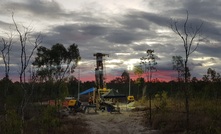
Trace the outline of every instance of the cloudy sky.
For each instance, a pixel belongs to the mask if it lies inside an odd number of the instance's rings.
[[[203,23],[203,26],[200,34],[201,41],[197,50],[190,56],[189,63],[191,70],[192,77],[196,77],[200,79],[206,72],[209,67],[220,73],[221,69],[221,0],[132,0],[78,0],[18,0],[0,0],[0,37],[7,38],[6,34],[13,30],[11,15],[12,10],[14,13],[14,17],[17,23],[26,26],[32,26],[34,34],[41,33],[43,37],[42,45],[49,48],[56,43],[61,43],[67,46],[75,43],[79,46],[82,63],[80,66],[82,80],[94,80],[95,57],[92,55],[98,52],[111,55],[105,58],[105,72],[109,80],[113,78],[121,75],[124,70],[131,65],[139,65],[141,57],[146,56],[146,49],[153,49],[155,52],[158,72],[154,74],[154,78],[165,80],[172,80],[176,74],[172,69],[172,56],[179,55],[183,57],[185,56],[182,39],[170,29],[171,20],[177,20],[181,25],[186,16],[186,11],[189,11],[189,23],[193,28]],[[19,57],[19,44],[15,41],[12,49],[11,72],[11,76],[18,76],[18,68],[19,60],[15,57]],[[0,78],[4,77],[4,69],[2,60],[0,56]],[[131,76],[135,78],[131,70]],[[197,36],[196,41],[199,40]],[[14,38],[16,39],[16,33]],[[77,74],[72,74],[76,76]]]

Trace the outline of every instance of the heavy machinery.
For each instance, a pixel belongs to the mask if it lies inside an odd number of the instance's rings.
[[[109,58],[109,54],[97,53],[93,55],[96,57],[95,80],[96,80],[96,89],[93,96],[97,96],[93,98],[97,99],[96,100],[96,107],[104,111],[105,108],[107,108],[107,109],[110,113],[115,112],[120,112],[120,109],[117,104],[117,106],[116,108],[111,104],[107,103],[105,100],[105,98],[106,97],[110,99],[116,98],[115,99],[126,96],[124,95],[119,94],[115,93],[116,94],[110,94],[110,96],[108,96],[109,93],[114,93],[113,90],[107,89],[106,86],[104,74],[104,65],[103,61],[104,61],[103,57],[108,56]],[[107,95],[104,97],[105,96],[102,95]],[[118,100],[117,103],[118,105]]]
[[[104,61],[103,57],[108,56],[109,58],[109,54],[99,53],[95,53],[94,56],[96,57],[96,61],[95,76],[96,88],[96,92],[94,96],[97,96],[93,98],[94,103],[95,102],[95,98],[97,102],[101,99],[100,96],[105,93],[110,91],[106,89],[106,84],[104,80],[105,80],[104,75],[104,70],[103,59]]]
[[[70,109],[70,111],[75,112],[82,111],[81,106],[81,102],[77,100],[73,97],[65,97],[65,99],[62,104],[62,106]]]
[[[128,96],[127,99],[127,103],[133,102],[134,100],[134,96]]]
[[[97,89],[101,89],[105,88],[104,77],[104,73],[103,68],[104,70],[103,65],[103,57],[108,56],[109,58],[109,54],[97,53],[93,55],[96,57],[96,64],[95,73],[95,77]]]

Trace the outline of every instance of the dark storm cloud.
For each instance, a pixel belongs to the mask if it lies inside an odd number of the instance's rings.
[[[131,29],[138,29],[145,30],[143,29],[148,30],[149,28],[149,26],[148,21],[147,21],[143,18],[134,14],[134,11],[131,11],[131,12],[127,14],[123,17],[122,17],[120,21],[119,21],[123,27]]]
[[[203,35],[208,39],[206,40],[211,40],[211,41],[215,40],[217,41],[221,41],[221,26],[220,28],[221,23],[220,21],[220,25],[215,24],[217,23],[209,22],[204,22],[202,30]]]
[[[64,25],[60,25],[54,26],[49,29],[50,31],[51,32],[43,33],[44,40],[44,44],[45,43],[49,45],[54,45],[56,43],[68,44],[76,42],[83,42],[87,40],[93,38],[90,36],[86,36],[88,35],[83,36],[81,32],[80,33],[81,26],[77,24],[66,24]]]
[[[194,15],[199,18],[205,19],[205,20],[209,19],[213,19],[217,21],[219,21],[219,18],[221,18],[221,13],[220,15],[221,10],[220,8],[216,8],[221,6],[221,1],[219,0],[208,1],[204,0],[203,1],[201,0],[187,0],[189,1],[184,1],[184,6],[186,9],[187,10],[191,11],[190,13]]]
[[[25,2],[9,2],[4,4],[3,6],[5,10],[11,10],[15,12],[17,14],[29,14],[34,15],[31,17],[36,18],[34,17],[39,16],[49,18],[51,19],[52,18],[54,19],[59,17],[59,15],[64,15],[64,12],[60,7],[55,1],[47,2],[49,1],[33,0],[28,0]]]
[[[136,44],[132,46],[132,49],[135,51],[145,51],[145,49],[143,48],[149,49],[147,48],[151,48],[151,46],[147,44]]]
[[[118,43],[123,44],[129,44],[135,41],[139,41],[146,38],[146,35],[145,35],[141,33],[140,34],[130,30],[126,30],[119,28],[116,29],[111,31],[110,32],[108,35],[106,35],[105,39],[110,42]]]
[[[203,56],[208,56],[220,58],[221,54],[221,44],[215,44],[217,45],[212,44],[209,44],[205,45],[200,45],[197,50],[199,53],[203,53],[202,57]]]
[[[157,25],[162,26],[168,26],[169,24],[170,17],[169,19],[168,16],[163,16],[160,14],[146,12],[140,11],[131,11],[131,16],[132,18],[136,17],[134,18],[138,17],[143,19],[147,21],[147,25],[149,21],[150,22],[151,22]]]
[[[172,60],[170,61],[166,60],[168,61],[159,61],[158,59],[156,67],[158,71],[159,70],[163,70],[172,71],[173,69]]]
[[[81,29],[83,34],[90,35],[98,36],[103,35],[105,35],[107,31],[107,28],[97,25],[89,25],[82,27],[82,29]]]

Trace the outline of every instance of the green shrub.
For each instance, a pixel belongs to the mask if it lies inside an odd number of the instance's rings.
[[[0,126],[0,133],[5,134],[16,134],[20,133],[21,125],[22,121],[21,123],[21,118],[19,116],[16,112],[15,110],[7,110],[7,119],[3,121],[1,121]]]
[[[59,119],[57,116],[56,108],[51,106],[48,106],[43,112],[39,119],[39,123],[40,123],[43,129],[48,131],[53,129],[57,127],[59,127],[60,124]]]
[[[162,93],[159,93],[155,95],[154,102],[155,107],[159,110],[165,111],[168,103],[167,104],[168,99],[167,92],[163,91]]]

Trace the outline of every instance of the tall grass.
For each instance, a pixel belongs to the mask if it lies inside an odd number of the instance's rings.
[[[153,123],[151,128],[161,130],[161,132],[166,134],[171,133],[169,134],[175,133],[173,134],[185,133],[185,120],[186,122],[185,114],[186,116],[184,101],[182,97],[168,97],[166,93],[156,94],[153,100],[152,101],[152,115],[153,113],[152,121]],[[188,133],[195,134],[221,134],[221,100],[217,99],[207,99],[197,98],[194,98],[190,99],[190,132]],[[142,101],[146,103],[147,104],[142,104],[148,106],[148,101]],[[149,114],[147,109],[146,115],[147,114]],[[145,116],[148,117],[148,115]]]

